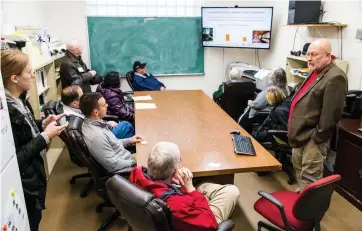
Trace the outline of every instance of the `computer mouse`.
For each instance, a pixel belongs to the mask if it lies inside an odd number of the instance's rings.
[[[240,131],[238,130],[234,130],[229,134],[235,134],[240,135]]]

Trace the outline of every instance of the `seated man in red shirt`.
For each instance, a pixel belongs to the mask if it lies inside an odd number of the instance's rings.
[[[165,201],[169,206],[173,215],[173,226],[175,231],[191,231],[216,230],[220,222],[229,218],[237,202],[240,193],[236,186],[232,185],[221,185],[210,183],[201,184],[196,191],[192,181],[192,173],[186,168],[181,168],[180,163],[181,159],[180,155],[180,151],[177,145],[169,142],[158,142],[152,149],[148,157],[148,169],[140,166],[133,169],[130,177],[130,181],[141,188],[152,193],[157,197]]]

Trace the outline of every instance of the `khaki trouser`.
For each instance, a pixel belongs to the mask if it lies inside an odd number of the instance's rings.
[[[209,203],[210,208],[216,218],[217,224],[229,218],[232,213],[237,202],[239,197],[240,193],[238,189],[235,185],[222,185],[211,183],[202,183],[197,189],[200,193],[204,194],[206,198]]]
[[[311,183],[311,182],[302,177],[305,173],[319,179],[323,178],[323,171],[324,169],[323,164],[327,154],[327,150],[328,142],[324,142],[320,144],[316,144],[311,138],[304,146],[300,148],[293,148],[292,153],[292,163],[296,174],[296,178],[301,192],[307,185]]]

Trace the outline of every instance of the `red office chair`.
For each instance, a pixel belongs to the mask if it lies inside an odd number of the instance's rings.
[[[307,175],[302,176],[313,182],[304,189],[301,193],[286,191],[275,192],[270,194],[262,191],[258,193],[261,197],[254,205],[254,209],[273,224],[282,229],[288,231],[312,231],[310,230],[320,231],[320,222],[330,205],[331,197],[337,182],[341,179],[340,175],[337,174],[318,180],[311,176]],[[274,227],[264,222],[259,221],[258,226],[258,231],[261,231],[261,228],[265,228],[270,231],[280,231],[280,229]]]

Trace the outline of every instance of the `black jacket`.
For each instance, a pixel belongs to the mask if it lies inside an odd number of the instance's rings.
[[[11,104],[8,103],[8,107],[10,119],[16,151],[16,152],[25,198],[36,197],[40,207],[45,210],[45,198],[47,181],[43,159],[40,154],[47,146],[45,139],[40,134],[34,138],[33,138],[30,125],[26,122],[23,114]],[[24,101],[33,115],[32,108],[28,101],[25,100],[25,94],[19,97]],[[38,126],[40,131],[42,131],[41,121],[35,120]]]
[[[90,71],[87,66],[80,57],[76,57],[71,52],[67,52],[62,62],[60,69],[60,77],[63,88],[67,87],[71,85],[80,85],[84,93],[88,93],[92,91],[90,85],[98,84],[102,82],[103,80],[102,76],[96,75],[93,77],[89,71]]]

